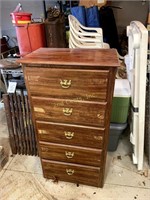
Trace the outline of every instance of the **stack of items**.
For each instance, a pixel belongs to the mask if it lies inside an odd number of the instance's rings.
[[[13,154],[31,155],[35,155],[36,156],[38,154],[36,144],[35,134],[31,117],[31,114],[30,107],[26,90],[17,90],[16,93],[3,94],[3,98],[7,122],[9,133],[9,137],[11,150]]]
[[[115,81],[114,96],[113,94],[112,110],[110,128],[110,136],[108,148],[109,151],[114,151],[116,150],[118,145],[119,139],[123,131],[126,129],[127,125],[127,121],[129,110],[130,104],[130,100],[131,94],[129,82],[127,79],[116,79]]]

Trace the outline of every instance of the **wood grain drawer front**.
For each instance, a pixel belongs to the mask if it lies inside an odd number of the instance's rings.
[[[107,88],[108,84],[109,70],[87,70],[67,69],[63,69],[33,68],[35,69],[29,68],[25,68],[26,74],[26,79],[28,80],[28,84],[30,92],[32,96],[41,96],[59,98],[59,97],[63,98],[67,98],[75,100],[79,100],[100,101],[105,101],[107,97]]]
[[[81,146],[95,148],[102,148],[103,146],[103,140],[105,128],[100,128],[81,126],[76,126],[65,124],[59,124],[55,123],[45,122],[36,121],[36,124],[38,135],[39,140],[42,141],[58,143],[69,145]]]
[[[85,166],[81,165],[77,165],[66,163],[56,162],[44,160],[42,160],[42,164],[45,178],[51,178],[55,180],[67,181],[77,183],[85,184],[95,186],[100,186],[100,179],[101,173],[100,168],[94,167]]]
[[[34,108],[34,113],[35,119],[40,120],[45,119],[43,120],[48,120],[54,122],[67,123],[71,123],[85,125],[100,126],[104,127],[105,118],[106,108],[107,103],[86,102],[82,101],[64,100],[45,98],[35,97],[31,97]]]
[[[42,158],[52,160],[66,162],[76,163],[86,165],[96,166],[100,166],[102,157],[102,150],[87,148],[82,148],[74,146],[65,145],[59,144],[49,143],[41,142],[39,143],[40,147],[40,153]]]

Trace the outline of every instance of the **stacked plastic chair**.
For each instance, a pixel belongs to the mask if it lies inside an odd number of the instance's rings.
[[[109,44],[103,42],[103,33],[101,28],[87,27],[84,26],[80,24],[80,23],[73,15],[69,15],[68,17],[69,21],[70,32],[69,39],[69,48],[94,48],[92,49],[99,48],[103,48],[108,49],[109,47],[110,49]]]

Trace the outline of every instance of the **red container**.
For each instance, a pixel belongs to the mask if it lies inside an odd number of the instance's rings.
[[[45,32],[44,23],[32,23],[22,26],[16,26],[16,31],[18,43],[19,48],[21,57],[22,56],[26,56],[24,55],[28,54],[33,51],[41,47],[46,47]]]
[[[10,14],[12,18],[12,23],[15,25],[21,25],[31,23],[31,16],[32,14],[31,13],[21,12],[14,12]]]

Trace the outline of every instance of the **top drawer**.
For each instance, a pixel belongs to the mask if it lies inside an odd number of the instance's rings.
[[[40,68],[30,68],[26,67],[25,70],[25,75],[27,82],[28,80],[28,85],[30,92],[32,96],[41,96],[58,98],[60,97],[64,99],[67,98],[74,100],[78,100],[99,101],[106,101],[107,95],[107,88],[108,84],[109,70],[86,70],[72,69]]]

